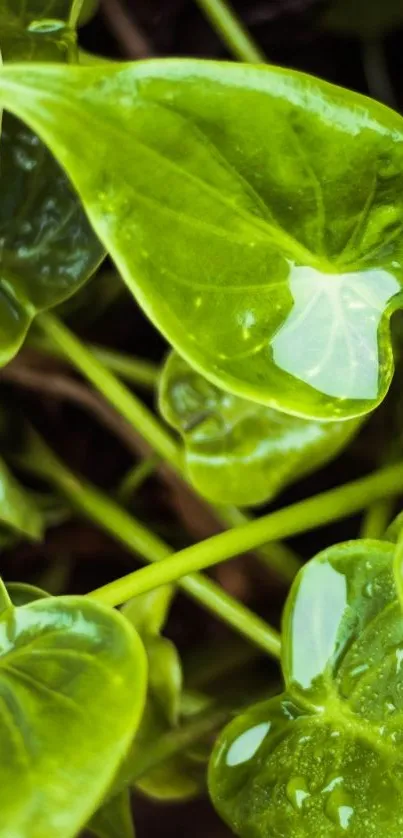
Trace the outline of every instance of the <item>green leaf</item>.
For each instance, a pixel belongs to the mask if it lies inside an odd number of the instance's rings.
[[[167,616],[172,600],[174,590],[172,586],[166,585],[129,600],[121,609],[122,614],[128,619],[140,635],[149,635],[156,636],[160,634],[166,622]]]
[[[138,636],[120,615],[83,597],[42,598],[18,608],[10,607],[0,614],[0,750],[8,756],[0,765],[0,838],[72,838],[99,804],[128,748],[142,712],[146,678],[144,650]]]
[[[215,806],[237,835],[258,838],[281,836],[327,838],[346,835],[369,838],[379,835],[400,838],[403,826],[403,696],[401,666],[403,661],[403,622],[393,577],[393,546],[384,542],[358,541],[334,547],[320,554],[301,571],[292,588],[284,615],[283,669],[286,687],[284,694],[254,707],[227,727],[216,746],[210,767],[210,787]]]
[[[4,114],[0,146],[0,189],[3,197],[0,208],[0,364],[4,365],[17,352],[33,319],[37,313],[61,302],[71,296],[95,270],[103,256],[103,250],[92,230],[83,211],[80,201],[60,167],[38,137],[11,114]],[[14,0],[0,8],[0,48],[4,62],[27,61],[43,61],[64,62],[76,59],[76,35],[65,23],[70,14],[71,0],[61,0],[47,3],[31,0],[15,5]]]
[[[327,28],[349,34],[353,33],[368,37],[382,36],[390,32],[403,23],[403,6],[401,0],[352,0],[330,0],[328,7],[322,19],[323,23]]]
[[[48,593],[40,588],[37,587],[30,584],[17,582],[16,583],[10,582],[12,583],[7,583],[6,588],[13,605],[17,607],[25,606],[32,602],[49,597]]]
[[[354,417],[368,412],[385,396],[394,370],[389,331],[390,300],[402,289],[403,273],[403,118],[376,102],[296,72],[282,69],[184,60],[136,62],[132,65],[77,67],[6,67],[1,71],[0,101],[41,135],[69,175],[80,194],[94,228],[141,305],[182,356],[217,385],[240,396],[296,415],[325,419]],[[97,138],[97,155],[93,152],[94,132]]]
[[[98,838],[135,838],[135,834],[131,809],[130,794],[128,788],[106,802],[94,815],[87,827],[90,832]]]
[[[39,541],[43,534],[44,526],[43,516],[33,497],[26,491],[9,470],[4,461],[0,457],[0,492],[1,496],[0,511],[0,524],[4,525],[14,533]]]
[[[241,398],[221,390],[188,365],[178,354],[172,353],[167,360],[160,379],[159,403],[161,412],[166,421],[182,434],[185,445],[186,465],[190,480],[198,491],[212,502],[234,504],[242,506],[261,503],[272,498],[285,486],[326,463],[346,445],[357,430],[361,420],[354,419],[341,422],[322,422],[295,417]]]

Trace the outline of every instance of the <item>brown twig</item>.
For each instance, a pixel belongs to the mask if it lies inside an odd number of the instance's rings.
[[[154,56],[154,51],[146,35],[123,6],[120,0],[101,0],[101,8],[110,28],[120,47],[122,54],[129,59],[144,59]]]

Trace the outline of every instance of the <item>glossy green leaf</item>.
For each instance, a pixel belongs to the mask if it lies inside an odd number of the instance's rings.
[[[5,838],[66,838],[73,837],[99,804],[128,748],[143,709],[146,675],[144,650],[136,633],[120,615],[83,597],[69,597],[40,599],[22,607],[7,607],[2,595],[3,610],[0,616],[0,734],[1,752],[7,757],[0,763],[0,837]]]
[[[160,379],[159,404],[162,415],[182,435],[185,445],[186,464],[190,480],[199,492],[213,502],[241,505],[258,504],[274,497],[283,487],[326,463],[346,445],[359,427],[360,419],[337,422],[322,422],[295,417],[241,398],[221,390],[188,365],[177,353],[172,353],[167,360]]]
[[[6,465],[0,457],[0,524],[8,528],[13,532],[30,538],[39,540],[43,533],[44,523],[42,514],[34,499],[15,478]]]
[[[96,231],[141,305],[184,358],[216,384],[238,395],[298,415],[325,419],[357,416],[371,410],[386,394],[394,368],[389,332],[389,301],[402,290],[403,274],[403,120],[399,115],[368,99],[298,73],[277,68],[174,60],[138,62],[132,65],[88,67],[6,67],[1,72],[0,101],[39,133],[71,177]]]
[[[403,24],[403,5],[401,0],[328,0],[328,7],[324,15],[323,22],[325,26],[331,29],[349,34],[353,33],[368,37],[381,36]]]
[[[131,809],[130,792],[126,789],[106,802],[93,817],[88,826],[90,833],[98,838],[135,838],[135,833]]]
[[[37,313],[59,303],[74,293],[93,272],[102,258],[103,251],[86,218],[79,199],[58,164],[36,135],[14,117],[4,113],[0,146],[0,187],[2,198],[0,209],[0,364],[5,364],[18,350],[33,319]],[[38,61],[69,62],[76,58],[76,34],[65,24],[70,14],[71,0],[56,0],[46,3],[34,0],[16,3],[0,4],[0,48],[4,62]]]
[[[292,588],[284,616],[283,671],[286,685],[284,694],[254,707],[230,724],[221,737],[213,754],[210,771],[210,789],[217,809],[238,835],[256,838],[287,836],[310,838],[338,838],[345,834],[360,838],[400,838],[403,827],[403,685],[401,667],[403,660],[403,621],[393,577],[393,546],[384,542],[358,541],[333,547],[316,557],[301,571]]]
[[[166,585],[129,600],[121,609],[122,614],[128,619],[141,636],[148,635],[154,636],[159,635],[165,624],[170,605],[172,601],[173,591],[172,586]]]

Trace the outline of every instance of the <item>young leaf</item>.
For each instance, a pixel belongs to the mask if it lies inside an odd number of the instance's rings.
[[[103,256],[103,251],[86,218],[79,199],[59,166],[39,138],[10,114],[5,113],[3,117],[0,147],[0,189],[3,197],[0,209],[0,365],[5,364],[18,350],[35,314],[59,303],[72,295],[93,272]],[[45,4],[46,19],[44,19],[44,3],[37,0],[2,5],[0,9],[0,50],[5,63],[23,60],[65,62],[76,58],[76,34],[66,25],[70,12],[71,0],[57,0]]]
[[[0,733],[1,751],[8,756],[0,765],[0,838],[72,838],[86,821],[105,793],[129,745],[142,713],[146,681],[145,654],[138,636],[120,615],[83,597],[42,598],[19,608],[10,607],[0,614]]]
[[[0,491],[1,495],[0,514],[0,524],[5,526],[20,535],[27,536],[28,538],[40,540],[43,533],[44,525],[43,517],[39,508],[32,497],[23,488],[9,470],[4,461],[0,457]]]
[[[254,707],[227,727],[216,746],[210,766],[210,789],[217,809],[238,835],[259,838],[281,835],[325,838],[349,834],[355,838],[371,838],[378,835],[400,838],[403,827],[403,697],[401,667],[403,660],[403,622],[393,577],[393,546],[384,542],[358,541],[334,547],[320,554],[301,571],[294,584],[285,610],[283,660],[286,693]]]
[[[87,827],[90,833],[98,838],[135,838],[135,834],[131,809],[130,794],[127,788],[124,791],[106,801],[93,817]]]
[[[27,583],[11,582],[12,583],[7,583],[6,588],[13,605],[19,607],[26,605],[37,600],[46,598],[50,595],[40,588]]]
[[[403,277],[403,119],[376,102],[296,72],[283,69],[170,59],[119,66],[63,67],[5,67],[0,74],[0,103],[24,120],[41,135],[70,176],[83,201],[92,224],[142,306],[183,357],[216,384],[240,396],[298,415],[324,419],[353,417],[370,411],[385,395],[393,373],[393,359],[389,333],[389,301],[402,289]]]
[[[361,420],[355,419],[342,422],[322,422],[295,417],[241,398],[221,390],[188,365],[178,354],[172,353],[167,360],[160,379],[159,404],[162,415],[182,436],[185,444],[186,464],[190,479],[199,492],[215,503],[228,503],[242,506],[261,503],[274,497],[284,486],[323,465],[343,448],[357,430]]]
[[[172,600],[174,590],[172,586],[167,585],[159,587],[152,591],[129,600],[121,609],[122,614],[128,619],[140,635],[158,636],[164,627]]]

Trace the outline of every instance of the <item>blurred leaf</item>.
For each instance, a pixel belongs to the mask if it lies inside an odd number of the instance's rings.
[[[107,800],[101,808],[95,814],[86,828],[97,838],[135,838],[135,833],[131,809],[130,791],[126,789],[119,794]]]
[[[44,520],[41,512],[32,495],[26,491],[9,470],[4,461],[0,457],[0,492],[1,496],[0,509],[0,523],[13,531],[13,533],[28,537],[35,540],[39,540],[42,537],[44,528]]]
[[[160,380],[159,403],[162,416],[182,435],[185,445],[186,464],[190,479],[197,491],[215,503],[233,504],[242,506],[261,503],[274,497],[282,488],[325,464],[345,447],[359,427],[362,420],[356,419],[339,422],[322,422],[295,417],[241,398],[221,390],[196,371],[176,353],[171,353],[166,362]]]
[[[32,602],[46,598],[50,595],[47,592],[35,586],[26,583],[14,582],[16,583],[11,582],[6,584],[7,591],[14,606],[19,607],[26,605]]]
[[[168,722],[173,726],[177,724],[180,710],[181,693],[183,684],[181,660],[174,644],[167,638],[148,635],[142,635],[149,663],[149,692]]]
[[[165,624],[169,607],[171,603],[174,590],[172,586],[167,585],[159,587],[152,591],[129,600],[121,609],[122,613],[132,624],[141,635],[159,635]]]

